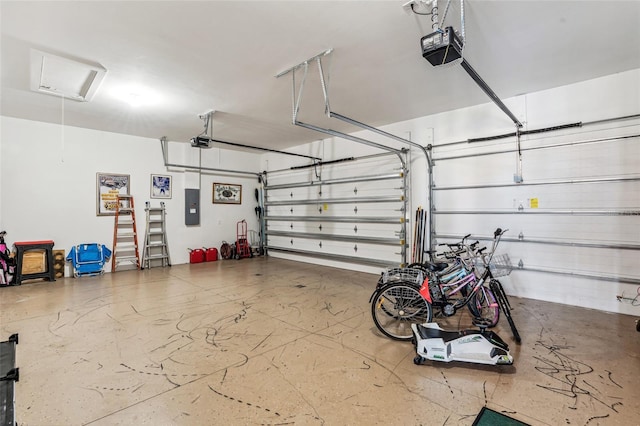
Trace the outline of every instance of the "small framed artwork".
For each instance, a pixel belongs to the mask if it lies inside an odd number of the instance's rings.
[[[242,185],[219,183],[213,183],[213,203],[232,204],[241,204],[242,198]]]
[[[172,176],[168,175],[152,174],[151,177],[151,187],[150,185],[151,193],[151,198],[168,199],[172,199]]]
[[[104,216],[115,215],[118,195],[130,195],[130,175],[107,173],[102,173],[98,172],[96,176],[97,184],[97,208],[96,212],[97,216]]]

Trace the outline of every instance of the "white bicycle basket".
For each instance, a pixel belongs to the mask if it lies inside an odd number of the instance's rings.
[[[498,255],[494,255],[489,265],[492,276],[496,278],[506,276],[512,272],[513,268],[508,254],[500,254]],[[482,275],[485,271],[485,266],[483,260],[479,257],[475,262],[476,269],[479,275]]]
[[[423,272],[419,269],[415,268],[389,268],[383,272],[382,277],[382,282],[386,284],[387,282],[398,281],[409,282],[417,284],[421,284],[424,280],[424,276]]]

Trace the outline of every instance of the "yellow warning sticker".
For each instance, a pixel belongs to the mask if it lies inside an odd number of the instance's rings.
[[[531,198],[530,201],[530,208],[538,208],[539,205],[538,198]]]

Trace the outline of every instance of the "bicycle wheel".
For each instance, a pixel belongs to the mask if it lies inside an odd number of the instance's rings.
[[[510,303],[509,302],[501,284],[498,280],[492,279],[490,282],[490,287],[496,296],[499,304],[504,314],[507,319],[513,334],[514,338],[517,343],[521,343],[521,338],[511,315]]]
[[[417,288],[413,284],[397,283],[393,283],[381,288],[374,297],[371,307],[373,321],[377,328],[385,335],[396,340],[411,340],[413,336],[413,332],[411,328],[411,324],[416,323],[420,324],[431,321],[432,317],[432,307],[420,294]]]
[[[488,288],[482,286],[471,298],[467,306],[473,317],[484,319],[490,328],[496,326],[499,320],[500,312],[499,304],[493,292]]]

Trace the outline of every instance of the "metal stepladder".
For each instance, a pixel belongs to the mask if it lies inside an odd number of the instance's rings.
[[[145,241],[142,256],[142,268],[150,268],[153,266],[171,266],[169,251],[166,233],[166,224],[165,220],[166,216],[165,206],[165,202],[160,202],[160,207],[151,207],[150,202],[146,202],[146,226]]]
[[[115,216],[113,245],[112,260],[112,267],[111,271],[114,273],[121,263],[125,262],[133,264],[138,269],[140,269],[140,264],[135,213],[135,208],[133,196],[120,194],[117,197]]]

